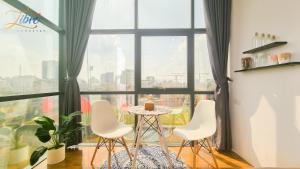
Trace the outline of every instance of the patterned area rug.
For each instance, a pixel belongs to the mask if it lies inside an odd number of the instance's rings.
[[[157,146],[153,146],[149,147],[146,147],[140,148],[136,165],[138,169],[168,169],[169,167],[168,161],[166,158],[165,154],[161,148]],[[131,167],[131,163],[128,156],[127,152],[124,150],[121,151],[116,153],[112,155],[112,160],[111,165],[113,169],[130,169]],[[187,168],[184,162],[180,160],[181,159],[176,160],[176,154],[174,153],[170,153],[170,157],[174,166],[175,169],[183,169]],[[102,169],[106,169],[107,167],[107,160],[106,160],[101,168]],[[134,152],[134,149],[132,149],[131,152]]]

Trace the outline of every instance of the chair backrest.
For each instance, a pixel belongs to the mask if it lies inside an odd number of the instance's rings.
[[[207,132],[208,133],[212,135],[215,133],[216,129],[216,121],[215,106],[215,102],[212,100],[200,100],[196,106],[195,109],[194,114],[190,123],[188,124],[190,128],[196,129],[200,128],[204,128]]]
[[[91,119],[91,128],[94,133],[107,133],[111,131],[112,131],[118,127],[118,122],[116,116],[114,115],[113,108],[110,103],[106,100],[97,100],[99,101],[95,101],[92,106]]]

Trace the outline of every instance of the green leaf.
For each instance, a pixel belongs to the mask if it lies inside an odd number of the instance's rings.
[[[69,121],[73,120],[76,116],[80,116],[81,114],[81,112],[79,111],[75,111],[77,112],[74,112],[66,116],[62,116],[63,121]]]
[[[56,130],[56,128],[54,124],[54,120],[51,119],[45,116],[40,116],[42,117],[38,117],[34,118],[34,121],[38,124],[42,126],[42,128],[46,129],[47,130]]]
[[[31,166],[35,164],[39,159],[47,150],[47,148],[43,146],[39,147],[32,153],[32,154],[30,158],[30,164]]]
[[[51,137],[48,130],[47,130],[43,128],[38,128],[35,134],[39,139],[40,141],[44,143],[48,142],[51,138]]]
[[[68,115],[68,117],[73,117],[71,118],[78,116],[82,115],[81,114],[81,112],[79,111],[75,111],[77,112],[74,112]]]

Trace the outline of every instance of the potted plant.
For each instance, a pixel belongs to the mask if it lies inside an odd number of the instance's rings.
[[[29,131],[34,131],[38,128],[37,127],[36,125],[30,125],[24,124],[26,125],[19,126],[15,128],[12,128],[11,147],[10,149],[9,162],[10,165],[15,164],[19,164],[21,163],[28,164],[29,154],[30,150],[29,145],[24,142],[23,139],[24,134]]]
[[[33,126],[31,125],[25,125],[23,124],[24,118],[22,115],[17,115],[9,119],[5,122],[5,126],[3,127],[1,132],[2,134],[10,137],[10,148],[8,164],[10,165],[21,164],[27,165],[26,164],[29,157],[29,147],[23,140],[23,133],[33,128]]]
[[[47,142],[51,143],[47,146],[41,146],[36,149],[32,154],[30,160],[30,164],[33,165],[37,162],[42,155],[48,150],[47,155],[47,163],[50,164],[55,164],[60,162],[64,160],[65,158],[65,142],[72,138],[72,135],[77,131],[82,129],[82,125],[81,124],[76,122],[75,120],[76,116],[80,116],[82,112],[76,112],[72,113],[67,116],[63,116],[62,119],[62,123],[59,127],[55,126],[55,124],[54,120],[50,119],[49,117],[43,116],[34,118],[34,120],[39,126],[39,128],[37,129],[35,134],[41,142],[45,143]]]

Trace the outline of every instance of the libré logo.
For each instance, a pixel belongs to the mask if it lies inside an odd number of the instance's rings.
[[[34,29],[38,27],[39,19],[39,17],[38,16],[34,17],[28,15],[20,11],[14,10],[10,10],[6,12],[6,15],[8,15],[12,18],[11,21],[8,22],[3,26],[7,29],[11,29],[15,28],[18,29],[22,28],[29,29]]]

